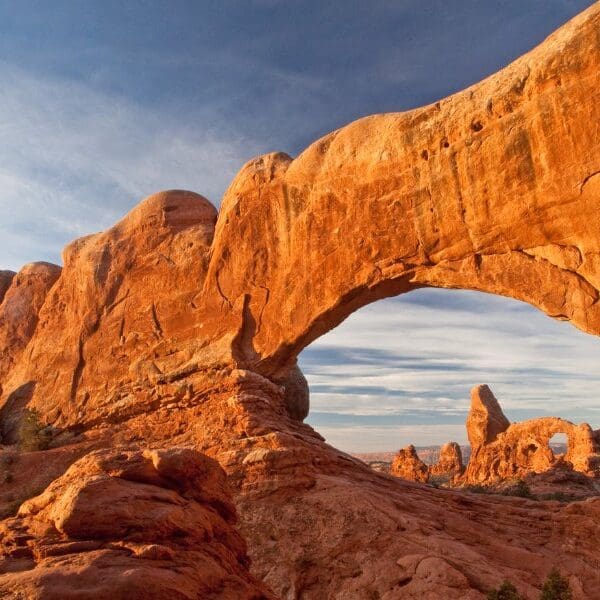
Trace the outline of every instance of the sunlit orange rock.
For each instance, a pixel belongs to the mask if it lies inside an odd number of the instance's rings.
[[[600,121],[600,5],[596,4],[503,71],[449,98],[415,111],[367,117],[322,137],[294,159],[279,152],[248,161],[228,189],[219,212],[204,198],[191,192],[169,191],[149,197],[111,229],[73,242],[63,251],[64,268],[36,311],[35,327],[1,375],[0,424],[5,442],[13,442],[26,410],[34,412],[52,435],[38,465],[55,473],[57,448],[123,448],[186,446],[215,457],[228,474],[254,573],[283,598],[346,598],[377,597],[481,599],[489,587],[509,578],[526,597],[537,597],[541,581],[559,558],[568,570],[576,600],[600,597],[597,540],[600,535],[600,501],[532,503],[520,498],[491,498],[431,488],[374,473],[362,463],[330,447],[302,420],[308,408],[308,391],[296,363],[300,351],[364,304],[426,286],[474,289],[518,298],[595,335],[600,334],[600,141],[593,124]],[[37,515],[63,535],[86,535],[86,526],[60,531],[49,507],[4,523],[3,527],[26,527],[16,547],[35,547],[45,539]],[[25,554],[20,567],[3,577],[36,587],[39,559]],[[131,573],[135,550],[123,557],[128,586],[139,591],[147,571]],[[68,559],[86,566],[90,547],[71,545]],[[184,503],[196,517],[204,505],[177,492]],[[200,582],[206,574],[196,563],[184,576]],[[225,560],[219,576],[237,572],[236,560]],[[495,426],[483,433],[481,444],[504,434]],[[106,585],[100,571],[86,571],[92,584]],[[99,494],[93,505],[115,515]],[[151,539],[151,544],[172,546],[179,557],[181,540],[163,544]],[[84,540],[96,543],[98,532],[91,527]],[[49,577],[58,570],[59,558],[51,558]],[[88,492],[73,483],[73,499]],[[21,453],[10,469],[31,460]],[[126,482],[128,492],[149,484]],[[76,580],[61,579],[60,594]],[[17,324],[4,320],[2,336]],[[21,495],[37,495],[23,484]],[[123,551],[108,547],[109,558]],[[10,288],[0,308],[6,312]],[[151,557],[167,556],[154,548]]]
[[[218,598],[266,600],[274,596],[247,571],[249,562],[244,541],[234,528],[235,513],[224,474],[215,461],[191,450],[172,449],[145,451],[102,451],[90,454],[76,462],[40,495],[23,503],[17,516],[0,524],[0,597],[48,600],[112,598],[158,599],[173,598]]]
[[[33,335],[38,322],[39,314],[47,295],[61,273],[61,267],[49,263],[39,262],[25,265],[17,275],[7,270],[0,273],[0,381],[4,380],[7,374],[19,359],[23,351]]]
[[[557,466],[570,469],[592,476],[600,476],[600,448],[595,437],[595,433],[587,422],[578,425],[557,417],[543,417],[512,424],[506,419],[498,402],[489,388],[484,385],[473,388],[471,395],[471,407],[467,420],[467,431],[471,446],[471,454],[463,482],[475,484],[490,484],[509,479],[522,478],[531,473],[541,473]],[[556,456],[548,444],[556,433],[566,434],[568,451],[563,455]]]
[[[390,469],[390,473],[395,476],[406,480],[424,483],[428,481],[429,475],[429,467],[419,458],[414,445],[410,445],[398,451],[393,461]]]
[[[463,474],[464,468],[461,449],[458,443],[454,442],[449,442],[441,446],[438,462],[429,468],[430,475],[435,476],[447,476],[451,480]]]

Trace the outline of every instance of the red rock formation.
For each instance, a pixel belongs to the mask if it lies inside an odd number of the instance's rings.
[[[4,598],[22,598],[46,600],[134,598],[138,599],[195,598],[267,599],[274,597],[249,574],[245,543],[233,526],[235,515],[224,474],[215,461],[191,450],[172,449],[147,451],[101,451],[90,454],[76,462],[40,495],[24,503],[19,510],[18,517],[6,520],[0,526],[0,596]]]
[[[1,304],[7,291],[16,273],[12,271],[8,270],[0,270],[0,302]]]
[[[474,387],[471,392],[471,405],[466,424],[468,437],[472,451],[477,450],[480,446],[494,441],[500,433],[504,432],[510,425],[510,423],[504,414],[497,400],[486,384]]]
[[[391,475],[410,481],[426,483],[429,477],[429,467],[419,458],[415,448],[412,444],[400,450],[399,450],[393,460],[390,470]]]
[[[256,574],[283,597],[326,598],[380,597],[478,599],[505,577],[515,582],[521,592],[532,597],[558,556],[569,572],[576,600],[600,596],[596,541],[600,535],[600,502],[531,504],[522,499],[488,498],[431,489],[381,475],[323,443],[319,435],[299,420],[306,414],[307,391],[295,367],[299,351],[366,303],[425,286],[477,289],[518,298],[594,334],[600,334],[600,218],[600,140],[591,124],[599,121],[600,5],[596,5],[562,28],[538,48],[489,79],[437,104],[414,111],[364,118],[317,141],[294,160],[278,153],[251,160],[230,185],[219,215],[205,199],[189,192],[165,192],[147,199],[112,229],[77,241],[64,249],[64,269],[42,304],[32,338],[3,377],[0,420],[6,441],[11,441],[25,408],[38,412],[41,423],[53,426],[52,445],[159,446],[184,444],[216,457],[228,473]],[[36,514],[20,516],[10,527],[23,523],[34,540],[44,540]],[[72,560],[84,564],[90,550],[69,545]],[[31,589],[36,589],[37,568],[2,576],[31,578]],[[145,572],[129,572],[128,586],[141,586]],[[196,564],[189,577],[201,582],[204,570]],[[53,502],[38,513],[51,520]]]
[[[38,322],[38,315],[49,291],[60,275],[61,268],[49,263],[40,262],[29,264],[23,267],[17,275],[9,271],[3,271],[0,280],[0,382],[19,359],[21,354],[33,335]]]
[[[533,419],[511,425],[503,414],[498,402],[487,386],[476,386],[471,392],[471,408],[467,420],[467,431],[471,446],[471,456],[463,479],[464,483],[490,484],[509,479],[521,478],[531,473],[541,473],[559,465],[593,476],[600,476],[600,447],[596,442],[593,430],[587,423],[576,425],[566,420],[555,417],[545,417]],[[564,456],[555,456],[549,445],[551,438],[558,433],[567,434],[568,450]]]
[[[192,202],[192,194],[165,194],[144,203],[111,231],[84,239],[65,249],[65,271],[39,318],[44,323],[32,340],[30,360],[11,375],[5,395],[28,379],[38,381],[30,402],[63,427],[79,421],[78,408],[85,402],[88,415],[107,397],[103,386],[109,376],[112,388],[127,383],[141,385],[149,377],[179,378],[184,371],[237,366],[283,382],[302,348],[360,307],[374,300],[426,286],[476,289],[526,300],[553,317],[568,319],[586,331],[600,334],[600,303],[596,302],[600,283],[600,220],[595,219],[600,167],[600,142],[588,125],[600,119],[596,95],[600,49],[596,35],[600,11],[595,5],[555,33],[543,44],[497,74],[463,92],[428,107],[405,113],[364,118],[317,141],[295,159],[275,153],[250,161],[235,178],[224,198],[212,245],[211,239],[216,213],[206,202]],[[100,352],[114,356],[108,372],[90,358]],[[41,376],[47,366],[59,374],[55,381]]]
[[[455,442],[448,442],[441,447],[438,462],[429,468],[430,475],[447,477],[451,480],[463,474],[464,468],[461,447]]]

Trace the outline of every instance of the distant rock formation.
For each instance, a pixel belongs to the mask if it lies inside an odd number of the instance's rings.
[[[215,461],[191,450],[172,449],[144,451],[100,451],[89,454],[76,462],[40,495],[23,503],[17,516],[0,523],[0,597],[45,600],[111,598],[161,600],[168,598],[207,598],[267,600],[274,597],[249,573],[245,542],[235,529],[236,512],[229,493],[225,475]]]
[[[424,483],[428,481],[429,475],[429,467],[419,458],[415,448],[412,444],[405,448],[401,449],[394,458],[391,466],[390,473],[395,476],[407,480]]]
[[[466,424],[468,438],[471,446],[471,450],[478,448],[484,444],[491,443],[497,438],[498,434],[504,431],[509,427],[510,423],[503,413],[500,405],[488,386],[484,384],[474,387],[471,392],[471,405]]]
[[[455,442],[448,442],[441,447],[438,462],[430,467],[429,470],[431,476],[448,477],[451,481],[463,474],[464,470],[462,452],[459,444]]]
[[[438,463],[428,467],[420,458],[412,445],[399,451],[395,457],[390,471],[392,475],[411,481],[428,482],[431,476],[447,477],[449,483],[456,485],[476,484],[489,485],[508,480],[512,480],[546,472],[554,468],[573,471],[592,477],[600,477],[600,430],[594,431],[587,422],[578,425],[557,417],[543,417],[511,424],[504,414],[498,401],[487,385],[478,385],[471,390],[471,407],[466,421],[467,433],[471,448],[468,465],[463,467],[461,447],[455,442],[449,442],[441,447]],[[555,455],[549,445],[551,438],[558,433],[566,434],[568,443],[567,452],[563,455]]]
[[[559,466],[593,476],[600,476],[600,450],[595,433],[587,423],[576,425],[569,421],[556,417],[542,417],[511,424],[503,413],[498,402],[488,387],[484,385],[473,388],[471,395],[471,407],[467,420],[467,431],[471,446],[471,455],[462,482],[472,484],[489,484],[508,479],[521,478],[531,473],[541,473],[555,467]],[[549,445],[551,438],[558,433],[566,434],[568,446],[566,454],[555,456]]]

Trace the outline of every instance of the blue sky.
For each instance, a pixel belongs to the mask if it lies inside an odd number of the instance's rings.
[[[207,195],[216,205],[229,181],[248,157],[279,149],[294,155],[320,135],[366,114],[409,109],[436,100],[477,81],[511,61],[592,2],[576,0],[428,0],[305,2],[269,0],[227,1],[53,1],[0,2],[0,268],[16,269],[33,259],[59,262],[60,250],[70,239],[108,227],[146,195],[164,188],[186,188]],[[340,447],[351,450],[392,449],[407,442],[445,441],[450,432],[458,439],[470,386],[483,380],[493,384],[513,419],[548,411],[593,421],[595,374],[600,345],[564,324],[555,323],[522,304],[468,292],[422,291],[367,307],[305,351],[300,359],[313,389],[313,410],[309,421]]]

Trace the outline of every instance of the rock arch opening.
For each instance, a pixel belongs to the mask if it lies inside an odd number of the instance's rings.
[[[566,433],[562,432],[556,432],[550,439],[548,443],[549,447],[553,454],[557,459],[563,458],[568,452],[569,448],[568,443],[568,437]]]
[[[424,289],[373,303],[355,313],[342,324],[310,345],[299,357],[299,364],[309,383],[311,404],[308,422],[334,446],[355,453],[389,453],[410,443],[418,447],[439,446],[452,439],[467,447],[465,420],[469,407],[469,389],[480,383],[487,382],[502,399],[504,408],[510,421],[523,421],[538,417],[558,416],[576,422],[593,421],[595,397],[593,390],[600,380],[596,367],[600,358],[600,348],[595,340],[565,323],[550,319],[527,304],[498,296],[458,290]],[[542,451],[540,439],[520,446],[524,455],[537,456]]]

